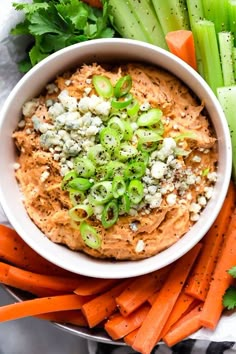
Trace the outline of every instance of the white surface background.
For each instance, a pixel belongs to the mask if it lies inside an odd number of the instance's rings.
[[[44,321],[29,318],[6,323],[0,324],[0,354],[74,354],[81,353],[86,354],[86,341],[76,336],[67,333],[59,329]],[[5,99],[9,93],[21,76],[17,67],[17,61],[22,58],[27,41],[26,38],[20,38],[9,36],[9,31],[15,24],[21,20],[20,14],[12,9],[11,0],[0,0],[0,109],[1,109]],[[236,313],[224,315],[217,328],[214,332],[206,330],[200,330],[190,338],[217,341],[232,341],[236,342]],[[12,302],[12,299],[5,291],[0,288],[0,305]],[[0,205],[0,223],[8,223]],[[0,171],[3,172],[0,164]]]

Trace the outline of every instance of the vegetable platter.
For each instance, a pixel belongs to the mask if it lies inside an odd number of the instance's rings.
[[[230,332],[229,326],[235,321],[235,314],[225,310],[233,310],[236,305],[235,284],[236,249],[234,246],[236,235],[235,188],[233,178],[223,207],[212,227],[200,243],[174,264],[156,272],[135,278],[126,279],[121,281],[110,279],[102,280],[73,275],[49,263],[32,251],[19,237],[15,231],[3,225],[0,226],[1,246],[0,280],[17,300],[24,300],[0,308],[0,322],[31,316],[55,322],[61,327],[89,338],[94,335],[93,339],[115,343],[126,343],[139,352],[148,354],[159,340],[163,340],[170,347],[189,336],[192,338],[213,339],[218,327],[223,323],[224,335]],[[232,0],[226,1],[169,1],[163,2],[153,1],[111,1],[93,4],[103,8],[103,21],[96,20],[98,33],[91,35],[91,39],[101,36],[122,36],[150,42],[173,52],[195,68],[203,76],[217,96],[226,114],[231,130],[233,130],[233,107],[235,93],[235,45],[234,41],[236,12],[236,2]],[[35,1],[36,6],[33,12],[26,9],[26,15],[31,16],[32,23],[17,26],[12,33],[23,34],[29,31],[38,38],[29,55],[30,60],[21,63],[21,70],[25,71],[38,62],[35,58],[49,56],[51,48],[47,48],[46,53],[38,53],[37,42],[47,31],[48,21],[39,27],[40,10],[47,11],[47,6],[41,1]],[[73,44],[67,39],[76,40],[67,34],[66,39],[52,49],[56,50],[63,46]],[[69,11],[69,0],[67,9],[74,23],[79,20],[72,16],[77,1],[73,1]],[[57,26],[52,33],[62,35]],[[145,14],[141,23],[138,17],[140,13]],[[90,40],[88,35],[86,39],[82,34],[79,40]],[[148,26],[154,27],[156,32],[150,31]],[[233,131],[232,136],[233,149],[235,139]],[[48,42],[44,36],[45,49]],[[33,295],[22,295],[21,291]],[[236,159],[232,163],[235,170]],[[128,13],[127,17],[119,14]]]

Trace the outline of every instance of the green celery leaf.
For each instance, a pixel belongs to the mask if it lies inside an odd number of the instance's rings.
[[[47,10],[49,8],[49,4],[47,2],[43,1],[42,3],[14,3],[12,4],[13,6],[16,10],[23,10],[25,14],[33,14],[35,12],[40,11],[38,10],[43,9]]]
[[[223,297],[223,303],[224,307],[225,307],[229,310],[236,308],[236,288],[234,287],[229,287]]]
[[[10,33],[13,35],[20,35],[29,34],[29,31],[28,27],[30,22],[26,19],[25,18],[24,22],[22,22],[18,23],[15,27],[11,29]]]
[[[42,35],[46,33],[51,33],[62,34],[62,33],[67,31],[67,24],[63,22],[61,18],[59,16],[54,7],[50,7],[47,11],[42,10],[42,11],[35,13],[31,16],[31,23],[29,26],[29,30],[32,35],[38,36]]]
[[[99,37],[100,38],[112,38],[114,35],[114,30],[111,28],[106,28],[100,32]]]
[[[231,269],[229,269],[228,273],[234,278],[236,278],[236,266],[232,267]]]
[[[73,35],[67,34],[59,34],[61,35],[55,34],[46,34],[42,36],[40,42],[40,48],[42,52],[50,54],[67,46],[70,44],[70,40]]]
[[[30,60],[33,66],[35,65],[42,60],[48,56],[48,54],[42,53],[38,45],[34,45],[29,52],[29,54]]]
[[[70,20],[76,30],[83,30],[87,22],[88,16],[88,10],[86,4],[83,3],[77,0],[71,0],[67,3],[55,5],[59,13],[67,22]]]
[[[29,71],[32,67],[32,65],[29,57],[26,59],[25,59],[18,63],[18,67],[20,72],[23,73],[25,73]]]

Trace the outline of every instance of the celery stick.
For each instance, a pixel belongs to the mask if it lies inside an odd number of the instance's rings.
[[[148,42],[148,38],[133,12],[128,1],[126,0],[109,0],[110,11],[110,18],[113,25],[116,30],[121,36],[125,38],[134,39],[146,42]]]
[[[233,50],[233,62],[234,74],[234,78],[236,82],[236,47],[234,47]]]
[[[169,32],[182,29],[190,29],[186,1],[184,0],[152,0],[157,16],[158,17],[165,35]]]
[[[233,156],[233,176],[235,183],[236,181],[236,129],[235,108],[236,86],[236,85],[232,85],[234,86],[222,87],[218,88],[217,91],[217,96],[224,112],[228,123],[231,135],[231,139]]]
[[[141,26],[143,30],[146,34],[149,43],[159,46],[163,48],[167,49],[167,45],[165,39],[163,31],[158,18],[156,15],[155,11],[150,0],[129,0],[130,7],[131,7],[133,12]]]
[[[190,27],[193,33],[195,44],[196,55],[197,63],[197,68],[200,75],[203,76],[203,69],[201,57],[199,47],[199,45],[195,31],[195,25],[197,21],[202,20],[204,19],[204,15],[203,11],[202,2],[201,0],[186,0],[188,13],[190,23]]]
[[[235,82],[234,78],[233,57],[233,36],[231,32],[219,32],[218,34],[219,42],[219,46],[220,54],[222,69],[223,76],[224,86],[229,86],[234,84]]]
[[[228,5],[228,0],[202,0],[203,9],[204,11],[204,15],[205,19],[209,20],[213,22],[214,22],[216,31],[217,33],[221,31],[228,30],[229,30],[229,26]]]
[[[229,27],[230,31],[233,33],[235,40],[236,38],[236,0],[228,0],[228,5],[229,23]]]
[[[201,56],[203,68],[203,74],[204,78],[212,89],[215,94],[217,87],[223,86],[223,78],[219,53],[216,33],[214,23],[210,21],[204,20],[199,20],[195,25],[195,31],[199,46],[199,51]]]

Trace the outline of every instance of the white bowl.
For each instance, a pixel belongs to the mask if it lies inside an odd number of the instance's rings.
[[[226,120],[220,105],[214,94],[201,76],[185,63],[170,53],[155,46],[138,41],[123,39],[99,39],[73,45],[57,52],[42,61],[26,74],[17,84],[7,99],[1,112],[0,127],[0,164],[1,168],[0,179],[0,202],[11,224],[27,244],[42,256],[53,263],[72,272],[100,278],[124,278],[141,275],[161,268],[171,263],[186,253],[203,237],[210,227],[218,214],[225,198],[231,175],[232,154],[229,130]],[[63,246],[51,242],[35,225],[28,216],[22,201],[22,197],[16,180],[14,176],[15,148],[12,137],[12,133],[16,127],[20,117],[22,104],[31,98],[36,97],[45,86],[49,82],[58,74],[73,66],[79,66],[84,63],[111,61],[122,61],[140,61],[164,68],[178,77],[204,102],[209,114],[217,136],[219,152],[218,179],[215,186],[213,195],[203,212],[198,222],[177,243],[153,257],[144,260],[134,261],[113,261],[94,259],[82,253],[72,251]]]

